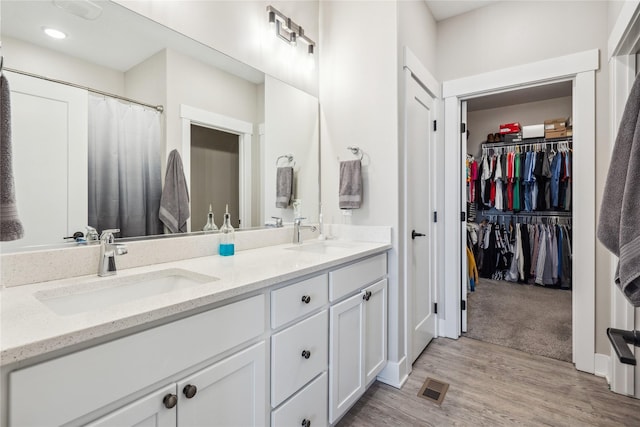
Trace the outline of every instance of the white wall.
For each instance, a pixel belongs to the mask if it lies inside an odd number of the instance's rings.
[[[265,202],[263,223],[272,222],[271,216],[281,217],[285,223],[292,223],[294,218],[293,206],[286,209],[276,208],[276,160],[280,155],[293,154],[295,163],[294,172],[294,198],[301,201],[301,216],[307,219],[303,222],[318,222],[319,200],[318,179],[319,175],[318,154],[318,102],[316,98],[269,76],[265,76],[265,129],[264,160],[263,197]],[[286,159],[281,159],[279,165],[289,165]]]
[[[387,225],[393,227],[393,248],[389,255],[389,359],[396,362],[400,355],[397,328],[392,326],[398,305],[398,256],[398,149],[397,30],[396,26],[397,10],[395,2],[358,2],[322,1],[320,5],[321,51],[320,87],[322,151],[322,203],[324,219],[327,223],[349,223],[361,225]],[[361,208],[353,210],[352,217],[343,217],[338,206],[339,161],[355,158],[346,146],[358,146],[364,151],[363,168],[363,202]]]
[[[11,68],[35,74],[92,88],[119,95],[125,95],[125,78],[124,73],[97,65],[80,59],[9,37],[2,36],[2,52],[4,59],[4,67]]]
[[[437,55],[438,59],[438,76],[444,81],[560,56],[596,48],[600,49],[601,57],[606,54],[608,32],[607,23],[608,5],[606,1],[559,1],[549,2],[523,1],[513,2],[509,1],[496,3],[438,23]],[[598,213],[608,166],[609,150],[609,96],[608,67],[601,64],[600,70],[596,72],[596,164],[584,166],[594,168],[596,176],[596,216]],[[610,288],[610,255],[598,241],[596,248],[596,353],[609,354],[609,345],[605,333],[609,322]],[[592,233],[596,242],[595,229],[582,232]]]
[[[475,156],[479,158],[481,154],[481,143],[486,142],[488,133],[495,133],[499,131],[499,125],[503,123],[518,122],[523,126],[537,124],[543,124],[545,120],[562,117],[568,117],[572,115],[572,96],[506,106],[502,107],[468,112],[467,125],[470,134],[467,145],[467,153]]]
[[[208,1],[186,0],[179,1],[129,0],[115,0],[120,4],[138,13],[186,35],[236,59],[314,95],[318,94],[318,68],[308,66],[306,47],[301,42],[295,51],[269,31],[269,27],[266,7],[270,4],[304,28],[306,35],[317,42],[319,37],[318,22],[318,0],[300,1]]]

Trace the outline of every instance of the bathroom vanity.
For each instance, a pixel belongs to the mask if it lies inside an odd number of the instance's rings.
[[[338,240],[310,240],[298,246],[290,243],[238,251],[234,257],[207,256],[122,270],[112,278],[83,276],[2,289],[2,350],[3,426],[75,425],[107,426],[142,425],[166,426],[225,425],[283,425],[322,426],[334,423],[351,407],[386,364],[387,334],[387,253],[390,243]]]

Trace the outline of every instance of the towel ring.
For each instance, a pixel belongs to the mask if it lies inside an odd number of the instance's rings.
[[[285,154],[287,155],[282,155],[277,158],[276,163],[276,167],[278,167],[281,159],[286,159],[287,163],[291,166],[295,166],[297,164],[296,163],[292,154]],[[290,163],[294,162],[293,163],[293,164]]]
[[[357,155],[361,156],[358,159],[362,161],[364,154],[362,150],[359,147],[355,146],[348,146],[347,149],[351,151],[353,155]]]

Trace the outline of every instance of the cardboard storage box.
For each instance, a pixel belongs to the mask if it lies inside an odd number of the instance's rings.
[[[562,130],[566,129],[568,119],[566,118],[555,118],[557,119],[545,120],[544,125],[545,132],[546,130],[555,131]]]
[[[543,138],[545,135],[545,129],[544,124],[537,124],[535,125],[529,125],[523,126],[522,131],[522,135],[524,139],[531,138]]]
[[[567,131],[568,130],[565,129],[561,130],[549,130],[545,131],[545,139],[547,139],[562,138],[567,137]]]

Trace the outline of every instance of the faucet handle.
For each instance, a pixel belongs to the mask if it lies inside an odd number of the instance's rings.
[[[308,218],[305,217],[298,217],[294,219],[294,223],[298,225],[300,225],[303,219],[304,220]]]
[[[283,221],[281,217],[272,216],[271,218],[275,220],[276,227],[282,227],[283,225]]]
[[[112,235],[115,233],[119,233],[121,229],[105,229],[107,230],[103,230],[101,235],[100,236],[100,240],[102,241],[107,240],[107,243],[113,243],[114,236]]]

